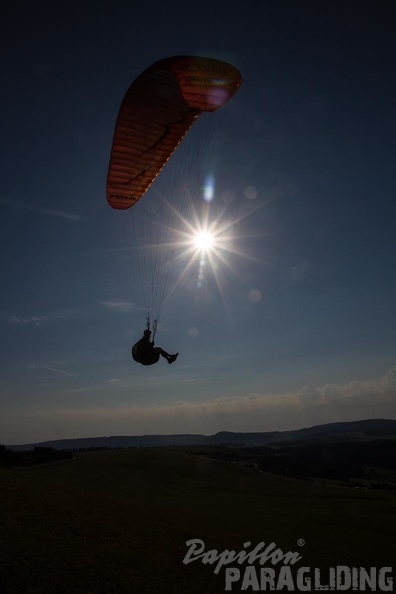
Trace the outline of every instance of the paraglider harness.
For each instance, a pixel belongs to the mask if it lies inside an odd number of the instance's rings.
[[[157,354],[154,348],[154,338],[156,333],[158,322],[157,320],[154,320],[152,325],[148,316],[146,322],[146,329],[151,332],[151,340],[146,339],[147,343],[142,346],[142,339],[135,344],[133,346],[131,351],[132,357],[135,361],[144,365],[151,365],[157,362],[159,358],[159,353]]]
[[[158,324],[158,320],[154,320],[151,325],[150,317],[148,316],[147,315],[146,322],[146,329],[150,331],[151,333],[151,340],[154,345],[154,340],[157,329]]]

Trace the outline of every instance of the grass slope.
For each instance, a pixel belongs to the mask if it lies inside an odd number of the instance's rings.
[[[326,568],[337,565],[371,567],[392,566],[396,527],[395,507],[396,497],[393,492],[377,492],[348,489],[331,483],[319,484],[256,473],[249,469],[217,460],[191,454],[195,448],[156,448],[80,453],[75,460],[52,466],[25,470],[0,470],[0,592],[8,594],[85,594],[206,593],[225,592],[224,570],[215,576],[213,566],[196,561],[188,565],[183,564],[187,539],[201,538],[208,548],[241,550],[244,542],[251,541],[253,546],[263,541],[267,544],[273,541],[284,551],[298,551],[302,556],[301,566]],[[297,539],[304,539],[306,546],[298,548]],[[240,585],[233,588],[240,592]]]

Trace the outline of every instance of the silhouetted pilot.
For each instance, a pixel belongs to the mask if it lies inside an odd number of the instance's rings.
[[[136,343],[132,346],[132,357],[135,361],[144,365],[151,365],[156,363],[159,361],[160,355],[166,359],[170,365],[172,363],[177,359],[179,353],[171,355],[165,351],[160,347],[155,347],[154,342],[150,340],[151,334],[150,330],[146,329],[143,334],[143,337]]]

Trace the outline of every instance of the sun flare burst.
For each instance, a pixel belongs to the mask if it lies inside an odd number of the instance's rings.
[[[205,202],[199,212],[192,205],[188,216],[184,216],[169,204],[175,218],[175,222],[172,232],[173,237],[172,246],[177,254],[176,259],[179,263],[179,274],[174,286],[173,291],[188,277],[196,275],[196,289],[201,290],[205,285],[208,274],[214,279],[226,309],[226,297],[223,282],[227,271],[239,279],[242,284],[244,283],[243,275],[245,266],[241,266],[241,260],[262,260],[256,255],[246,252],[242,246],[243,240],[250,236],[240,233],[240,223],[257,211],[257,206],[246,208],[237,215],[229,213],[229,205],[224,205],[214,213],[213,203]]]
[[[208,231],[198,231],[195,236],[193,242],[194,240],[195,247],[203,253],[209,253],[214,246],[214,237],[212,233]]]

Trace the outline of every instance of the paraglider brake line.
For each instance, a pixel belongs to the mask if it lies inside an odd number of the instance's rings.
[[[154,342],[155,335],[157,330],[158,320],[154,320],[153,323],[153,334],[152,339]]]
[[[157,330],[158,320],[154,320],[151,325],[150,315],[149,317],[149,314],[146,319],[146,328],[149,330],[151,330],[151,326],[152,326],[152,336],[151,340],[154,341],[154,338]]]

